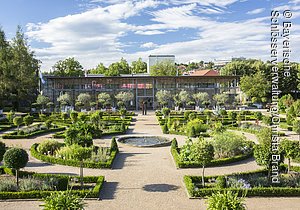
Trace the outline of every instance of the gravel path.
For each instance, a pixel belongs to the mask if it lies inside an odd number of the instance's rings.
[[[123,144],[119,144],[120,152],[115,161],[112,170],[88,169],[84,169],[84,175],[105,175],[106,182],[100,196],[102,201],[88,200],[88,209],[134,209],[138,210],[142,209],[151,210],[185,209],[189,210],[198,209],[205,209],[204,201],[199,199],[188,199],[183,182],[183,175],[201,175],[202,169],[176,169],[170,151],[170,147],[150,148],[143,148],[131,147]],[[171,138],[176,137],[181,146],[184,142],[186,137],[174,135],[163,135],[157,122],[153,111],[148,116],[138,115],[130,127],[129,135],[154,135],[165,136]],[[300,206],[300,199],[288,198],[249,198],[247,201],[248,209],[293,209],[293,206]],[[43,163],[31,157],[29,162],[25,170],[46,173],[79,174],[79,168],[49,164]],[[260,168],[253,159],[249,159],[236,164],[232,164],[220,167],[207,168],[205,174],[210,175],[228,174],[229,173],[255,170]],[[0,204],[2,209],[39,209],[40,201],[15,201],[11,202],[5,201]],[[33,143],[42,141],[43,139],[51,137],[51,134],[33,139],[23,140],[2,140],[9,145],[20,145],[28,150]],[[110,136],[103,139],[99,139],[95,140],[95,144],[104,145],[109,145],[110,141]]]

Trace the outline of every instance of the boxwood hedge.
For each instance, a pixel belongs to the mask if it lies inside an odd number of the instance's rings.
[[[32,145],[30,150],[31,154],[33,157],[42,161],[54,164],[67,165],[69,166],[80,167],[80,161],[74,160],[57,158],[55,157],[42,154],[37,151],[38,143],[36,143]],[[83,167],[86,168],[112,168],[112,165],[115,158],[118,152],[118,150],[112,150],[110,156],[109,160],[108,160],[105,162],[98,162],[84,161],[83,163]]]
[[[95,183],[94,189],[90,190],[72,190],[72,193],[76,194],[82,197],[93,198],[99,198],[99,194],[104,182],[104,176],[85,176],[83,180],[84,180],[85,183]],[[34,172],[20,171],[20,177],[26,177],[31,176],[39,178],[54,178],[58,180],[57,189],[55,190],[62,191],[67,190],[68,188],[68,184],[70,179],[75,178],[79,180],[81,178],[78,176],[59,175],[55,174],[39,174]],[[53,191],[27,191],[25,192],[0,192],[0,199],[23,199],[42,198],[50,195]],[[14,175],[16,171],[4,167],[0,167],[0,174],[6,173],[7,174]]]
[[[184,181],[188,194],[189,198],[202,198],[208,196],[217,191],[232,190],[230,191],[238,192],[240,196],[246,194],[247,197],[261,196],[262,197],[271,197],[292,196],[300,196],[300,188],[282,187],[258,187],[247,189],[230,188],[226,188],[222,189],[214,187],[206,188],[200,188],[196,187],[195,183],[201,183],[201,176],[186,176],[188,175],[184,176]],[[266,177],[267,175],[267,171],[265,170],[257,170],[257,171],[238,173],[238,174],[242,175],[246,175],[254,173],[263,173]],[[215,179],[219,176],[206,176],[205,178],[206,182],[208,179],[215,178]],[[228,175],[232,175],[234,174],[230,174]]]
[[[7,134],[2,135],[2,138],[5,139],[23,139],[32,137],[42,134],[47,134],[53,132],[57,132],[65,130],[65,127],[57,127],[59,128],[54,128],[46,130],[40,130],[27,134],[22,135],[18,135],[17,132],[15,132]]]
[[[177,168],[199,168],[203,166],[197,162],[193,161],[182,161],[179,155],[179,148],[177,147],[171,146],[171,153],[175,162]],[[253,156],[253,152],[248,152],[250,153],[234,156],[235,157],[216,159],[211,161],[211,163],[207,165],[208,167],[211,166],[218,166],[222,165],[236,162],[244,160],[252,157]]]

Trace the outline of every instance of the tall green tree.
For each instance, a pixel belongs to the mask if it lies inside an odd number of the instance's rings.
[[[122,57],[119,63],[119,68],[120,68],[119,70],[120,74],[129,74],[130,72],[130,68],[128,62]]]
[[[261,71],[259,71],[253,75],[249,76],[244,76],[241,78],[240,85],[241,90],[250,98],[255,98],[256,101],[251,100],[253,101],[251,102],[265,102],[265,99],[270,91],[270,82],[266,77]]]
[[[98,64],[96,68],[92,69],[89,70],[89,74],[105,74],[106,70],[107,72],[107,67],[105,67],[103,63],[99,63],[101,64]]]
[[[288,173],[290,173],[291,159],[293,159],[299,156],[300,150],[299,143],[297,141],[293,141],[286,139],[284,139],[280,141],[280,147],[279,147],[284,156],[284,157],[288,159]]]
[[[137,61],[133,61],[131,64],[131,73],[136,74],[140,73],[144,73],[147,72],[147,63],[142,61],[142,60],[140,57]]]
[[[161,61],[163,62],[158,62],[158,63],[152,66],[151,65],[150,74],[152,76],[176,76],[178,71],[176,66],[170,61]]]
[[[4,102],[8,97],[10,94],[11,90],[10,88],[13,84],[14,75],[12,71],[12,64],[11,62],[13,57],[12,55],[12,51],[8,41],[6,39],[5,32],[0,27],[0,79],[0,110],[5,106]]]
[[[156,93],[156,98],[159,104],[163,107],[165,107],[172,98],[171,92],[166,90],[161,90]]]
[[[8,84],[10,91],[10,99],[15,109],[19,109],[20,103],[24,103],[21,105],[28,105],[32,103],[35,99],[37,94],[38,82],[38,76],[37,76],[39,69],[39,65],[40,61],[35,58],[34,52],[30,50],[28,43],[20,26],[18,26],[16,34],[11,43],[12,58],[11,63],[12,63],[10,71],[10,81]]]
[[[199,92],[192,95],[192,96],[195,101],[197,106],[199,106],[204,103],[204,102],[209,101],[209,96],[207,92]]]
[[[53,69],[53,74],[56,76],[83,76],[84,74],[83,68],[79,61],[75,60],[74,56],[69,58],[64,59],[66,60],[60,60],[52,67]]]
[[[112,63],[105,72],[104,75],[107,76],[120,76],[120,66],[118,62],[114,63]]]

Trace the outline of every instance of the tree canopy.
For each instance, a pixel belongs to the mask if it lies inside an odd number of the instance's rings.
[[[142,60],[140,57],[137,61],[133,61],[131,65],[131,73],[136,74],[140,73],[144,73],[147,72],[147,63],[142,61]]]
[[[152,76],[176,76],[177,74],[177,67],[170,61],[161,61],[163,62],[158,62],[158,63],[152,66],[151,65],[150,74]]]
[[[83,76],[84,74],[83,68],[79,61],[75,60],[74,56],[70,58],[66,58],[65,60],[60,60],[52,67],[53,69],[53,74],[56,76]]]
[[[23,106],[24,105],[28,105],[34,102],[37,94],[38,84],[38,79],[37,74],[39,70],[39,65],[40,61],[36,59],[33,51],[31,51],[26,38],[20,26],[18,26],[15,36],[10,43],[6,39],[4,31],[0,28],[0,94],[0,108],[8,104],[12,104],[14,109],[18,109],[21,102]]]

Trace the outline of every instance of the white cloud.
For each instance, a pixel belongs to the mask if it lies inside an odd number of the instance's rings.
[[[240,0],[200,0],[202,1],[198,0],[169,0],[170,3],[174,4],[178,4],[178,5],[182,4],[186,4],[197,3],[201,5],[207,6],[211,6],[211,5],[215,6],[224,7],[228,6],[239,1]]]
[[[143,44],[139,47],[144,48],[153,48],[157,47],[157,44],[156,44],[152,42],[148,42]]]
[[[247,14],[252,15],[259,14],[265,11],[265,8],[259,8],[257,9],[252,10],[248,12],[247,13]]]
[[[135,34],[144,35],[153,35],[164,34],[165,32],[157,30],[149,30],[143,31],[139,30],[135,32]]]

